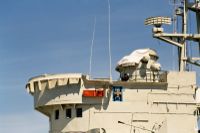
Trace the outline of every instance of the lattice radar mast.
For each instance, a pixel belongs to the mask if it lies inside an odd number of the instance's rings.
[[[145,21],[145,25],[154,25],[152,32],[153,32],[153,37],[166,42],[175,46],[178,47],[179,67],[179,71],[186,71],[186,64],[189,63],[193,64],[194,65],[200,66],[200,57],[189,57],[187,54],[187,45],[189,41],[197,42],[199,48],[197,49],[200,56],[200,0],[191,0],[193,1],[185,0],[181,0],[181,2],[180,6],[177,7],[176,12],[175,12],[177,16],[182,18],[181,24],[182,26],[181,32],[179,34],[178,32],[172,33],[166,33],[164,32],[164,28],[161,26],[164,24],[170,25],[172,23],[172,19],[168,17],[151,17],[146,19]],[[197,31],[197,33],[192,33],[194,34],[188,33],[188,13],[191,12],[192,12],[196,14],[196,21],[197,27],[196,25]]]

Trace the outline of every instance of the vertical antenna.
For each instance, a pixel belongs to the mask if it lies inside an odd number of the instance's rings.
[[[185,58],[187,57],[186,50],[187,50],[186,47],[187,43],[186,38],[184,35],[183,42],[181,53],[181,61],[180,70],[182,71],[186,70],[186,59]],[[187,32],[187,9],[188,11],[187,6],[187,0],[183,0],[183,5],[184,3],[183,7],[184,5],[183,12],[183,23],[182,27],[183,27],[182,31],[185,36]]]
[[[170,3],[172,4],[174,9],[172,10],[174,10],[173,13],[173,33],[177,33],[177,18],[176,11],[178,3],[178,0],[172,0],[174,1]]]
[[[111,47],[110,34],[110,0],[108,0],[108,38],[109,52],[109,62],[110,66],[109,64],[110,71],[110,75],[109,76],[111,82],[112,78],[112,74],[111,70],[112,66],[111,67],[112,63],[111,65],[112,62],[111,57]]]
[[[96,17],[95,15],[94,21],[93,32],[92,36],[92,40],[90,52],[90,64],[89,73],[90,79],[92,76],[91,77],[92,68],[92,58],[93,54],[94,40],[95,36],[96,22]]]
[[[197,24],[197,33],[200,34],[200,12],[196,12],[196,16]],[[196,5],[198,8],[198,5],[200,2],[199,0],[195,0]],[[199,57],[200,55],[200,39],[199,41],[198,44],[199,42],[199,47],[198,52],[199,50]]]
[[[180,0],[169,0],[169,4],[173,6],[173,15],[172,13],[173,17],[172,15],[173,19],[173,32],[174,34],[178,32],[178,25],[177,21],[178,21],[177,13],[177,9],[180,4]],[[175,57],[175,48],[176,47],[172,46],[172,55],[174,59]],[[175,60],[173,60],[173,65],[172,66],[174,71],[176,67],[174,66],[176,66],[175,61]],[[174,41],[177,41],[177,38],[175,38]]]

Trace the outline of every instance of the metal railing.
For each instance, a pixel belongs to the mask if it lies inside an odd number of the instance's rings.
[[[137,69],[137,71],[136,69],[132,75],[130,75],[130,79],[128,79],[136,82],[167,82],[167,71],[153,71],[150,69]]]

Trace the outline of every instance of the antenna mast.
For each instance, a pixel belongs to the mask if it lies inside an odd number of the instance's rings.
[[[176,9],[176,15],[181,17],[182,19],[182,33],[164,33],[164,29],[162,27],[163,24],[171,24],[171,18],[167,17],[152,17],[145,20],[145,24],[148,25],[152,25],[156,26],[153,29],[153,37],[166,42],[173,45],[178,47],[179,51],[179,71],[186,71],[186,64],[189,63],[199,66],[200,66],[200,63],[197,61],[200,61],[200,58],[198,57],[188,57],[187,52],[187,46],[186,46],[188,41],[192,41],[197,42],[199,43],[199,47],[198,51],[200,52],[200,4],[199,0],[193,0],[193,2],[191,2],[188,0],[181,0],[181,6]],[[195,13],[196,15],[197,30],[197,34],[188,34],[187,31],[187,26],[188,12],[191,11]]]
[[[112,70],[111,72],[112,66],[112,62],[111,58],[112,60],[111,55],[111,44],[110,37],[111,39],[110,34],[110,0],[108,0],[108,38],[109,52],[109,67],[110,71],[109,69],[110,75],[109,76],[110,82],[112,79]]]
[[[90,62],[89,75],[91,79],[92,65],[92,58],[93,54],[94,40],[95,36],[96,22],[96,15],[94,19],[94,24],[92,38],[92,42],[90,52]]]
[[[178,29],[178,25],[177,21],[178,23],[178,18],[176,14],[176,10],[179,5],[180,7],[180,0],[169,0],[170,5],[174,6],[173,7],[173,15],[172,13],[173,17],[172,15],[173,19],[173,33],[177,33]],[[172,53],[174,59],[175,56],[175,48],[173,45],[172,48],[173,52]],[[173,70],[175,70],[175,60],[173,60]],[[179,49],[178,50],[179,52]]]

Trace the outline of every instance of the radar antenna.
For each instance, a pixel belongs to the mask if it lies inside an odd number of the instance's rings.
[[[177,7],[176,11],[176,15],[181,17],[182,19],[181,24],[182,22],[182,31],[179,33],[173,32],[175,33],[165,33],[163,28],[162,27],[163,24],[171,24],[172,22],[171,18],[167,17],[151,17],[146,19],[145,21],[145,25],[154,25],[153,30],[153,37],[166,42],[175,46],[178,47],[179,65],[179,71],[185,71],[187,70],[186,66],[188,62],[189,63],[199,66],[200,66],[200,57],[188,57],[187,52],[187,42],[190,41],[197,42],[199,46],[198,52],[200,53],[200,1],[198,0],[191,0],[193,1],[185,0],[180,0],[181,3],[179,7]],[[195,13],[196,15],[197,33],[192,34],[188,33],[187,28],[188,23],[187,22],[189,10]]]

